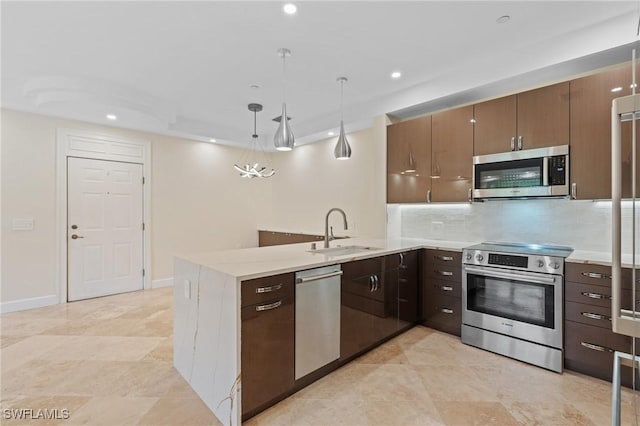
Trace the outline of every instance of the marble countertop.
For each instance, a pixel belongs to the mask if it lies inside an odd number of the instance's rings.
[[[330,247],[358,245],[376,248],[355,254],[339,255],[325,254],[311,251],[311,243],[304,243],[254,248],[224,250],[201,253],[179,254],[177,257],[226,274],[241,280],[245,280],[283,273],[291,272],[334,264],[347,262],[396,253],[403,251],[423,248],[459,251],[478,242],[469,242],[421,239],[382,239],[350,238],[346,240],[333,240]],[[611,266],[611,253],[594,251],[576,250],[566,260],[567,262],[596,264],[607,266]],[[622,267],[631,267],[631,255],[627,254],[622,257]],[[640,266],[640,255],[636,260],[636,264]],[[322,248],[322,242],[317,242],[317,247]]]
[[[319,267],[338,263],[342,263],[410,250],[423,248],[456,251],[462,251],[463,248],[475,244],[473,242],[415,239],[378,239],[350,238],[346,240],[335,240],[331,242],[331,247],[356,245],[360,246],[375,247],[376,249],[354,254],[342,255],[338,256],[326,254],[311,252],[311,243],[302,243],[276,246],[215,251],[204,253],[179,254],[175,257],[189,261],[243,280]],[[322,242],[318,242],[317,247],[322,248]]]
[[[598,265],[611,266],[612,258],[610,252],[604,252],[580,250],[575,250],[566,260],[567,262],[576,263],[596,264]],[[632,266],[632,258],[631,254],[622,254],[622,267],[631,268]],[[636,266],[640,265],[640,255],[636,255]]]

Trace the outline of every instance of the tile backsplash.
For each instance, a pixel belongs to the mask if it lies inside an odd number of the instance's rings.
[[[440,240],[476,242],[491,241],[543,243],[569,246],[576,250],[603,251],[611,251],[611,201],[582,201],[562,199],[533,199],[529,200],[512,200],[480,202],[471,204],[465,203],[409,205],[387,205],[387,237],[422,238]],[[632,217],[632,201],[623,201],[622,210],[623,252],[631,253]],[[640,202],[636,202],[636,209],[640,217]],[[640,221],[636,218],[636,231],[640,229]],[[637,241],[640,246],[640,233],[637,231]]]

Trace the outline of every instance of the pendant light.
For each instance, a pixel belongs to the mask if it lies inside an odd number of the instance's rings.
[[[281,114],[279,126],[274,136],[274,143],[277,150],[282,151],[289,151],[293,149],[294,145],[294,136],[288,122],[289,120],[286,110],[285,83],[285,60],[287,56],[291,56],[291,50],[284,48],[282,48],[277,50],[280,57],[281,55],[283,62],[283,95],[282,114]]]
[[[276,172],[272,169],[268,172],[266,166],[261,166],[257,160],[257,158],[261,152],[263,152],[259,142],[259,137],[256,130],[256,114],[264,108],[261,104],[253,103],[248,104],[248,110],[254,113],[254,130],[252,136],[252,141],[250,149],[247,156],[249,161],[242,167],[237,164],[233,164],[235,169],[240,172],[240,176],[244,178],[267,178],[273,176]],[[252,158],[252,152],[256,154],[256,158]]]
[[[351,154],[351,148],[347,140],[344,129],[343,118],[343,91],[344,83],[348,81],[346,77],[340,77],[336,79],[341,85],[341,103],[340,107],[341,111],[340,130],[339,136],[334,150],[334,155],[336,159],[341,160],[345,160],[350,158]]]

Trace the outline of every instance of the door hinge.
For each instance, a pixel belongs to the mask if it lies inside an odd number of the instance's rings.
[[[142,229],[144,232],[145,228],[145,223],[142,223]]]
[[[145,184],[145,177],[142,177],[142,184]]]
[[[142,269],[142,275],[144,278],[145,274],[145,269]]]

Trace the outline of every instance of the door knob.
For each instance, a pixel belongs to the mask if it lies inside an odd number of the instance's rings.
[[[76,239],[80,238],[84,238],[83,236],[79,236],[75,234],[74,234],[70,237],[75,240]]]

